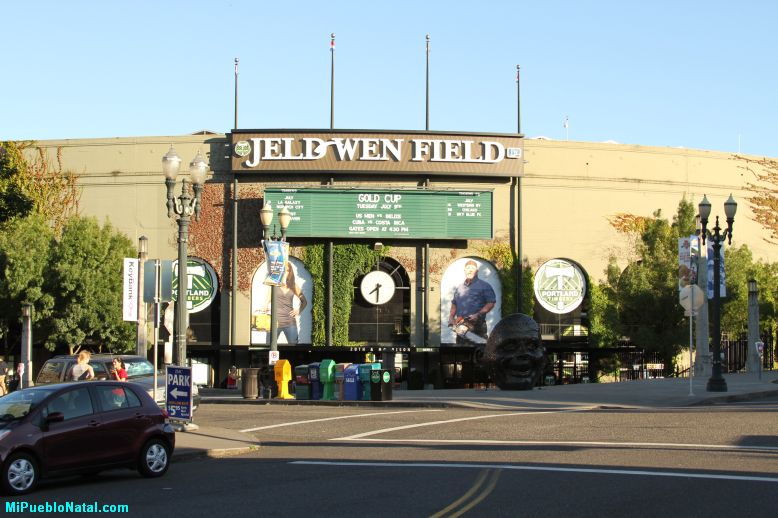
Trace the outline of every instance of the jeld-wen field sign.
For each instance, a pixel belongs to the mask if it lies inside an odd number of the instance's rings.
[[[265,190],[265,199],[270,201],[274,210],[286,205],[292,216],[287,235],[294,237],[447,239],[493,239],[493,193],[489,191],[473,191],[349,189],[305,188],[299,189],[269,188]]]

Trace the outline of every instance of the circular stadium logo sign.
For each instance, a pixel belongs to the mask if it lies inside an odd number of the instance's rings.
[[[214,269],[206,262],[197,258],[189,258],[187,262],[187,308],[190,313],[195,313],[203,310],[207,308],[215,298],[218,287],[218,281]],[[177,261],[175,261],[173,267],[174,276],[172,281],[173,295],[173,300],[178,300],[178,273]]]
[[[249,142],[244,140],[242,140],[235,143],[234,147],[234,151],[236,155],[240,157],[244,157],[249,155],[251,151],[251,146]]]
[[[569,313],[576,309],[582,302],[586,293],[586,282],[584,274],[576,264],[563,259],[552,259],[541,265],[535,275],[534,286],[535,297],[543,308],[555,314],[564,314]]]

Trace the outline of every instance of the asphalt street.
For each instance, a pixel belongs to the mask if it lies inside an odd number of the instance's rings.
[[[660,516],[774,516],[778,478],[778,398],[772,398],[702,407],[618,409],[569,408],[563,409],[380,408],[205,404],[197,414],[203,428],[216,425],[256,439],[259,449],[233,457],[177,461],[163,479],[145,480],[130,471],[112,471],[94,482],[76,478],[44,484],[39,491],[25,498],[29,502],[59,501],[85,495],[107,503],[127,503],[132,515],[174,513],[192,516],[211,516],[225,513],[248,516],[286,516],[291,515],[340,516],[350,513],[369,516]]]

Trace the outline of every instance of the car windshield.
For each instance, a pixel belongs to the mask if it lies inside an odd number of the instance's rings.
[[[130,360],[124,360],[126,369],[128,374],[128,378],[133,378],[153,375],[154,371],[153,365],[148,360],[142,359],[132,359]]]
[[[26,415],[31,411],[56,389],[39,387],[25,390],[16,391],[0,398],[0,420],[7,421],[18,419]]]

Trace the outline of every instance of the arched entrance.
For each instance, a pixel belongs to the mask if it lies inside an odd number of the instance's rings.
[[[411,298],[409,278],[405,269],[395,259],[385,258],[373,270],[357,278],[354,284],[354,299],[349,320],[349,340],[353,342],[363,342],[369,345],[408,345],[410,338],[410,308]]]

